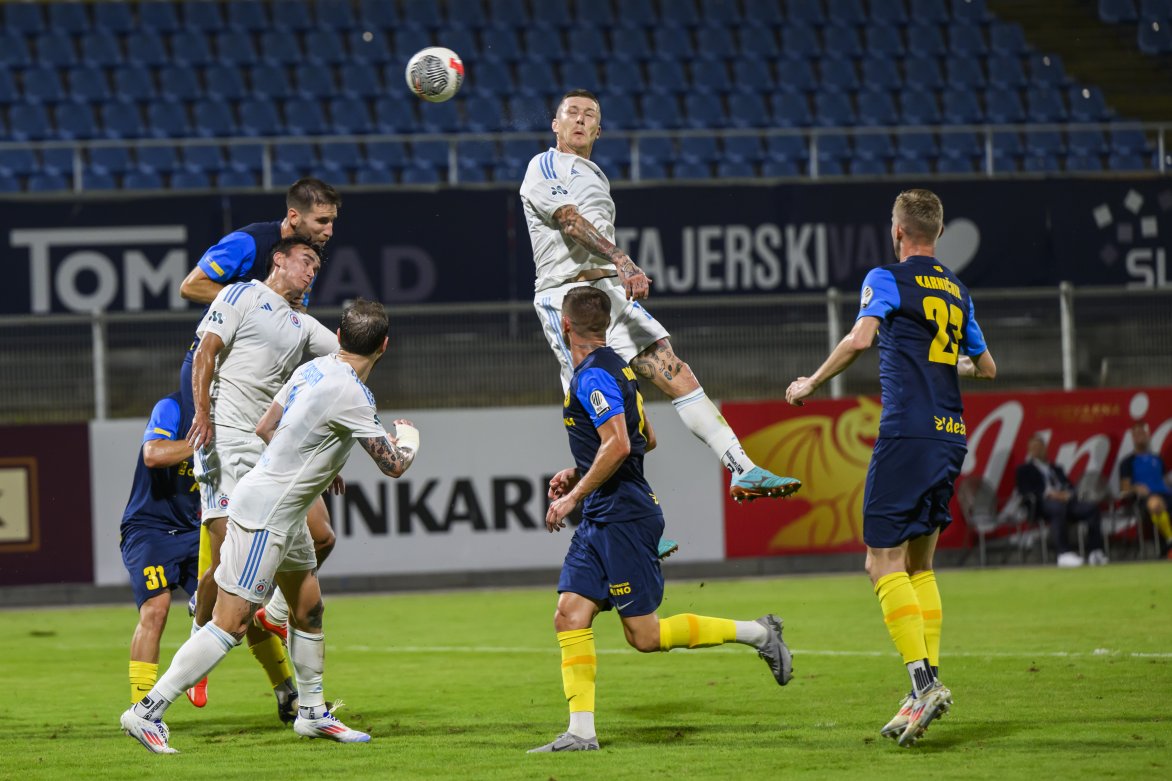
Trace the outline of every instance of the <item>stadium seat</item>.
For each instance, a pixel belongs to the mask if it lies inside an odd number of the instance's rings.
[[[381,65],[394,60],[394,56],[388,44],[386,35],[380,30],[366,31],[353,30],[348,34],[350,59],[345,56],[345,49],[340,47],[334,51],[338,56],[324,60],[329,64],[334,65],[344,64],[350,60],[367,63],[374,65]]]
[[[1030,47],[1025,38],[1024,32],[1019,24],[1011,22],[994,22],[989,29],[989,50],[992,55],[1015,56],[1020,56],[1028,53]]]
[[[1022,171],[1034,173],[1060,171],[1060,166],[1057,158],[1053,155],[1028,155],[1023,158],[1022,165]]]
[[[679,159],[686,162],[698,162],[706,164],[713,163],[720,159],[721,155],[718,149],[716,136],[691,136],[680,139],[679,144]]]
[[[649,94],[641,99],[643,125],[649,129],[675,129],[683,126],[683,120],[679,110],[677,98],[670,95],[659,95]]]
[[[826,163],[841,163],[852,156],[852,146],[847,136],[842,134],[827,134],[817,136],[817,154],[820,165]]]
[[[19,3],[13,2],[3,4],[4,16],[4,28],[23,35],[35,34],[43,31],[46,27],[42,11],[42,3]]]
[[[287,31],[273,29],[262,32],[258,52],[261,63],[280,66],[299,66],[303,64],[304,56],[299,42],[296,36]]]
[[[1064,140],[1058,131],[1044,131],[1034,130],[1025,132],[1025,147],[1027,155],[1060,155],[1066,152]]]
[[[28,46],[24,38],[15,33],[0,29],[0,62],[9,67],[18,68],[28,67],[32,61]]]
[[[651,0],[627,0],[622,4],[618,20],[621,24],[625,22],[642,26],[650,26],[658,23],[659,19]]]
[[[672,59],[673,60],[659,60],[648,63],[649,89],[658,94],[675,94],[684,92],[689,90],[689,84],[681,61]],[[635,70],[628,64],[624,65],[630,70]]]
[[[299,173],[308,171],[318,165],[318,159],[312,144],[300,142],[282,143],[273,146],[273,162],[275,166]]]
[[[135,21],[131,13],[131,6],[127,3],[93,3],[93,29],[97,31],[124,34],[135,28]]]
[[[814,125],[814,120],[806,96],[801,94],[775,93],[770,98],[770,103],[775,124],[780,127],[804,127]]]
[[[1101,21],[1111,24],[1115,24],[1123,22],[1137,22],[1138,14],[1134,0],[1098,0],[1098,13]]]
[[[79,103],[67,102],[59,105],[55,109],[57,132],[57,137],[67,140],[79,139],[84,140],[99,136],[96,120],[92,106],[86,103]]]
[[[957,132],[953,133],[942,133],[940,137],[939,152],[942,158],[959,158],[971,160],[981,157],[984,153],[984,140],[976,134],[971,132]]]
[[[824,177],[831,176],[841,176],[846,174],[846,168],[845,161],[841,161],[837,159],[818,160],[817,168],[818,176]],[[811,174],[813,174],[813,166],[811,166]]]
[[[1172,20],[1145,20],[1141,21],[1138,27],[1138,47],[1144,54],[1157,55],[1172,52]]]
[[[219,3],[210,2],[185,2],[177,4],[183,9],[183,28],[189,30],[196,30],[207,33],[218,31],[224,27],[224,20]]]
[[[749,178],[755,178],[757,175],[753,165],[747,161],[735,160],[724,160],[717,163],[716,176],[722,179]]]
[[[159,174],[152,171],[140,170],[134,170],[126,174],[123,179],[123,189],[130,190],[159,190],[164,189],[163,179]]]
[[[136,155],[138,163],[138,170],[147,171],[152,171],[162,174],[166,174],[176,170],[180,167],[178,151],[176,147],[170,146],[141,146],[137,148]]]
[[[936,172],[939,174],[969,174],[978,172],[979,168],[974,158],[970,157],[940,157],[936,163]]]
[[[335,96],[338,90],[330,70],[323,68],[302,68],[296,72],[296,97],[309,100],[319,100]]]
[[[414,128],[416,120],[413,111],[412,104],[399,98],[384,97],[376,100],[375,105],[375,124],[378,132],[388,134],[409,132]]]
[[[254,97],[240,102],[238,109],[240,115],[239,130],[242,135],[251,136],[272,136],[285,134],[283,126],[276,103],[266,98]],[[297,134],[298,131],[289,128],[290,133]],[[306,104],[302,104],[297,107],[301,108]]]
[[[1063,86],[1067,80],[1062,60],[1058,55],[1048,54],[1033,54],[1028,58],[1030,66],[1029,71],[1030,82],[1036,86]]]
[[[26,189],[30,192],[56,192],[70,190],[71,186],[69,179],[64,175],[41,172],[32,174],[28,179]]]
[[[700,129],[707,128],[723,128],[729,124],[724,108],[719,95],[708,93],[695,92],[685,96],[684,101],[685,114],[687,118],[685,123],[688,127]]]
[[[464,101],[466,130],[476,133],[495,132],[507,126],[505,119],[503,102],[497,96],[471,96]]]
[[[1068,133],[1067,146],[1071,155],[1082,156],[1100,156],[1107,153],[1109,149],[1106,139],[1102,131],[1090,129],[1083,129],[1079,130],[1072,130]]]
[[[892,165],[892,173],[895,175],[919,175],[931,173],[931,165],[928,158],[917,157],[913,158],[909,157],[900,157],[895,159]]]
[[[284,102],[282,114],[285,119],[284,125],[278,124],[275,130],[263,133],[263,135],[281,135],[285,134],[302,135],[323,135],[330,132],[330,125],[326,117],[325,110],[321,102],[316,99],[293,98]],[[242,103],[242,125],[244,116]]]
[[[442,182],[446,177],[445,169],[438,168],[430,165],[422,164],[417,163],[404,168],[401,175],[401,184],[432,184]]]
[[[75,162],[73,150],[68,148],[49,148],[42,150],[40,170],[46,173],[63,175],[72,178]]]
[[[331,127],[330,132],[343,135],[358,135],[372,133],[375,128],[368,102],[364,99],[354,98],[337,98],[329,102],[329,115],[331,119]]]
[[[848,126],[857,124],[857,119],[854,108],[849,97],[842,93],[820,92],[815,95],[816,119],[816,124],[820,126]]]
[[[759,25],[746,25],[741,27],[738,33],[740,51],[752,60],[775,59],[780,54],[791,54],[791,59],[801,59],[812,56],[817,56],[820,52],[817,42],[803,41],[798,37],[793,43],[803,51],[791,51],[789,47],[791,42],[786,40],[780,50],[772,28]],[[809,34],[813,31],[802,29]],[[793,29],[787,26],[786,31]]]
[[[1065,170],[1070,171],[1101,171],[1103,168],[1101,159],[1097,156],[1071,154],[1066,157],[1065,162]]]
[[[420,106],[420,128],[423,132],[432,133],[459,132],[465,128],[457,110],[456,104],[452,102],[434,104],[425,104]]]
[[[900,113],[903,123],[909,125],[929,125],[940,124],[942,120],[935,94],[926,90],[910,89],[900,93]]]
[[[141,138],[147,135],[137,104],[123,101],[112,101],[101,105],[101,119],[105,137],[114,139],[127,138]]]
[[[183,160],[185,168],[192,170],[199,170],[215,174],[225,168],[225,161],[220,146],[212,144],[202,145],[192,145],[183,147]]]
[[[733,136],[724,138],[724,160],[731,162],[744,162],[748,164],[755,164],[761,161],[764,156],[760,137],[755,136]]]
[[[859,81],[854,64],[850,59],[822,59],[820,86],[824,89],[846,92],[853,92],[859,90]]]
[[[109,174],[120,175],[127,171],[132,165],[128,147],[117,147],[97,147],[89,150],[89,167],[92,171]],[[0,160],[0,170],[4,169],[3,164]]]
[[[977,100],[976,92],[969,90],[961,91],[958,87],[956,91],[945,91],[943,98],[943,123],[948,124],[975,124],[984,120],[984,114]]]
[[[1008,124],[1021,123],[1025,121],[1025,111],[1017,91],[1002,89],[991,89],[986,92],[986,109],[985,113],[987,121],[998,124]]]
[[[877,55],[867,55],[861,60],[859,68],[860,73],[865,74],[866,88],[880,90],[897,90],[904,84],[895,59],[887,56]]]
[[[261,33],[270,27],[267,10],[268,5],[257,0],[233,0],[227,3],[227,28],[253,33]],[[276,12],[280,13],[281,9],[278,7]]]
[[[192,130],[188,122],[186,109],[183,103],[175,101],[156,101],[148,104],[147,115],[150,136],[158,138],[178,138],[192,135]]]
[[[251,33],[241,30],[225,30],[216,34],[214,40],[219,63],[241,66],[253,65],[258,61],[258,57]]]
[[[859,59],[863,54],[863,48],[858,31],[855,27],[840,24],[836,21],[823,29],[824,51],[826,56],[832,58],[840,58]]]
[[[285,68],[272,64],[266,64],[257,66],[248,70],[252,94],[260,98],[283,99],[293,96],[295,91],[290,82],[289,71]]]
[[[193,128],[197,136],[206,137],[222,137],[236,134],[236,126],[231,107],[221,102],[206,100],[200,100],[193,105],[191,111]]]
[[[1030,122],[1049,123],[1065,121],[1068,113],[1060,92],[1056,89],[1041,87],[1033,87],[1027,91],[1027,116]]]
[[[985,87],[985,75],[978,60],[973,58],[949,58],[946,64],[946,79],[950,90],[970,90]]]
[[[827,19],[821,4],[820,0],[790,0],[786,3],[788,12],[787,17],[790,23],[803,23],[807,25],[822,25],[826,23]]]
[[[487,59],[493,59],[508,62],[512,62],[518,60],[523,52],[519,42],[514,28],[505,26],[496,25],[485,28],[481,32],[481,56]],[[617,36],[619,32],[630,31],[634,28],[621,28],[616,30],[615,49],[620,49]]]
[[[909,11],[909,19],[925,23],[939,24],[949,21],[951,15],[945,0],[910,0]]]
[[[51,32],[36,36],[34,43],[38,63],[42,65],[60,68],[71,66],[77,64],[77,58],[72,37],[64,33]]]
[[[689,60],[695,57],[695,52],[688,30],[682,26],[671,25],[656,27],[651,33],[652,47],[658,59],[681,60]],[[677,6],[673,3],[671,12],[675,13]]]
[[[0,68],[0,105],[5,105],[20,101],[19,93],[17,89],[12,70],[3,68]],[[0,123],[0,130],[4,126]]]
[[[858,112],[859,124],[866,126],[877,126],[898,124],[898,116],[891,93],[885,90],[867,90],[858,95]]]
[[[867,53],[887,58],[902,58],[906,52],[899,28],[891,24],[875,24],[867,27],[865,31]]]
[[[773,135],[766,138],[766,161],[784,161],[803,162],[809,159],[809,139],[796,135]]]
[[[809,60],[798,59],[781,61],[778,66],[778,79],[775,87],[782,92],[811,93],[817,88],[817,82]],[[742,88],[754,78],[759,80],[754,86],[754,91],[773,91],[773,82],[767,64],[747,58],[734,64],[735,80]]]
[[[732,34],[732,28],[721,26],[710,26],[697,29],[697,56],[703,60],[730,60],[735,58],[740,54]],[[693,63],[693,73],[698,66]]]
[[[712,172],[711,165],[707,163],[691,162],[679,162],[674,165],[672,178],[684,180],[706,180],[712,178]]]
[[[862,26],[867,20],[861,0],[827,0],[827,17],[835,23],[856,26]]]
[[[995,132],[993,138],[994,158],[1000,158],[1004,157],[1019,158],[1024,154],[1024,148],[1020,136],[1015,132]]]
[[[51,137],[54,129],[43,104],[14,104],[9,110],[9,133],[12,141],[34,141],[41,140]]]
[[[234,64],[214,64],[204,69],[204,82],[206,86],[205,94],[209,99],[228,101],[237,101],[246,97],[248,93],[241,70]]]
[[[802,172],[802,165],[794,160],[773,159],[769,159],[762,163],[761,174],[764,177],[771,178],[776,177],[780,178],[801,176]]]
[[[1146,153],[1148,149],[1148,142],[1143,132],[1138,129],[1111,129],[1110,134],[1110,148],[1113,154],[1125,155]]]
[[[179,34],[172,35],[170,44],[171,54],[169,61],[179,65],[196,67],[208,65],[216,61],[216,56],[213,52],[209,37],[205,34],[187,31]]]
[[[941,90],[945,85],[937,58],[933,57],[916,56],[907,58],[904,62],[905,77],[904,81],[905,87],[923,90]]]
[[[733,85],[729,78],[727,67],[723,61],[716,60],[714,61],[701,61],[693,62],[691,66],[692,77],[691,82],[693,89],[700,92],[709,92],[724,95],[733,91]]]
[[[951,57],[967,57],[984,56],[989,52],[980,28],[970,24],[954,24],[948,28],[947,43]]]
[[[359,185],[390,185],[396,183],[395,174],[392,169],[374,166],[370,166],[357,170],[355,178],[355,183]]]
[[[68,72],[69,93],[71,100],[90,103],[110,100],[111,94],[104,71],[99,68],[75,68]]]
[[[781,54],[789,58],[804,58],[819,57],[823,54],[818,38],[811,28],[800,25],[791,25],[782,28],[782,39]],[[742,29],[741,41],[742,49],[747,54],[770,57],[776,57],[778,53],[771,29],[754,26]]]
[[[153,34],[142,32],[134,32],[127,35],[126,40],[126,62],[130,64],[152,67],[160,67],[169,63],[171,59],[166,50],[161,37]]]
[[[850,160],[849,169],[850,174],[856,176],[882,176],[888,174],[888,165],[885,160],[878,158],[865,158],[862,157]]]
[[[229,168],[234,171],[255,173],[261,171],[263,166],[264,148],[258,144],[233,144],[227,147]]]
[[[1148,167],[1144,157],[1139,155],[1127,155],[1113,154],[1108,157],[1107,169],[1113,171],[1127,172],[1132,171],[1142,171],[1147,169]]]
[[[553,27],[530,27],[521,31],[522,39],[522,48],[529,59],[550,62],[554,62],[564,54],[566,50],[559,32]]]
[[[487,60],[480,63],[474,73],[470,75],[468,86],[475,88],[479,92],[485,92],[492,95],[505,96],[513,92],[514,87],[508,66],[501,60]],[[393,74],[389,70],[395,66],[388,66],[388,71],[385,75],[388,82]]]
[[[113,67],[121,64],[123,58],[118,40],[111,32],[92,32],[82,36],[80,42],[81,62],[88,67],[101,68]]]
[[[764,25],[772,27],[780,26],[784,21],[781,11],[782,4],[772,0],[745,0],[744,16],[745,20],[752,20],[754,24]]]
[[[1172,0],[1139,0],[1139,17],[1142,19],[1151,19],[1172,20]]]
[[[909,25],[906,32],[908,52],[918,57],[943,57],[948,56],[949,52],[945,42],[941,27],[936,24],[928,24],[920,22],[918,17],[912,16],[916,21]]]
[[[341,66],[338,92],[342,97],[357,98],[365,100],[377,97],[384,94],[384,89],[380,81],[376,70],[359,64],[352,63]]]
[[[450,146],[447,141],[418,141],[412,143],[409,160],[418,163],[424,163],[433,168],[446,168],[449,160]]]
[[[935,157],[937,153],[937,143],[934,135],[930,133],[903,133],[896,136],[897,148],[897,157],[901,159],[926,159]]]
[[[1001,55],[988,57],[989,81],[990,86],[1002,89],[1019,89],[1026,86],[1027,81],[1020,56]]]
[[[979,23],[987,21],[990,15],[987,9],[985,0],[952,0],[952,15],[954,19],[967,20],[972,22]]]
[[[1113,113],[1107,106],[1102,91],[1097,87],[1089,87],[1073,86],[1067,91],[1070,109],[1070,120],[1077,122],[1098,122],[1110,119]]]
[[[83,171],[82,188],[83,191],[105,191],[118,189],[118,183],[113,175],[109,173],[90,170]]]
[[[662,164],[670,163],[676,160],[677,156],[674,143],[669,137],[642,137],[637,140],[640,162],[654,162]]]
[[[638,167],[639,181],[656,181],[665,180],[669,178],[667,163],[649,160],[647,161],[641,161]],[[634,178],[634,165],[632,165],[632,178]]]
[[[480,0],[450,0],[447,4],[446,20],[449,27],[482,27],[488,23],[483,4]],[[594,6],[604,5],[600,3],[591,3],[583,5]],[[408,8],[412,10],[415,4],[408,4]]]
[[[352,4],[348,2],[323,2],[319,1],[313,4],[315,22],[318,27],[322,29],[334,30],[345,33],[354,29],[357,25]],[[430,6],[434,3],[409,3],[406,5]]]
[[[894,156],[894,148],[890,136],[885,133],[880,134],[866,133],[857,135],[854,139],[854,152],[857,157],[864,160],[878,160],[883,161],[888,160]]]
[[[38,66],[26,70],[23,75],[24,97],[28,103],[55,103],[64,99],[64,93],[58,69],[52,67]]]

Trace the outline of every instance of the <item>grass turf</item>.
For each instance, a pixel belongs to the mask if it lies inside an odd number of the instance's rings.
[[[525,750],[552,739],[565,727],[566,715],[551,619],[555,596],[550,589],[327,598],[327,698],[344,698],[341,719],[374,735],[368,746],[301,740],[280,725],[262,672],[246,649],[236,649],[211,676],[209,707],[198,711],[181,699],[166,715],[179,756],[154,756],[119,732],[118,715],[128,705],[127,647],[135,622],[134,606],[0,611],[0,676],[10,692],[8,730],[0,753],[0,778],[311,778],[741,778],[768,775],[795,778],[1172,778],[1172,619],[1172,565],[1155,562],[1068,571],[1053,568],[943,571],[939,574],[945,613],[942,678],[954,693],[955,707],[913,749],[903,750],[876,734],[909,686],[864,575],[671,583],[660,615],[687,612],[746,619],[773,611],[786,618],[786,639],[795,653],[796,679],[780,689],[751,648],[736,646],[641,656],[627,648],[613,613],[598,617],[598,723],[602,752],[526,756]],[[162,669],[188,633],[186,611],[176,606],[164,638]]]

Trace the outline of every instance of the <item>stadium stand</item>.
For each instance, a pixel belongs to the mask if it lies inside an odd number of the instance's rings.
[[[1091,123],[1117,120],[1101,88],[1070,79],[1058,54],[1034,50],[1020,24],[995,17],[984,0],[522,0],[263,0],[137,3],[9,2],[0,7],[0,128],[11,142],[309,136],[363,136],[371,134],[541,132],[547,130],[549,106],[563,87],[579,82],[601,91],[606,128],[623,130],[760,129],[762,138],[703,138],[694,147],[716,152],[702,157],[643,159],[639,172],[691,178],[792,175],[805,171],[808,138],[764,136],[777,127],[840,129],[998,123]],[[941,133],[939,142],[898,134],[819,135],[818,171],[871,175],[914,172],[973,173],[984,170],[985,144],[971,133]],[[1099,144],[1076,127],[1048,134],[998,134],[991,148],[996,170],[1144,170],[1154,165],[1151,143],[1140,131],[1098,132]],[[192,147],[189,167],[146,170],[102,162],[84,182],[105,188],[243,186],[258,182],[260,146],[230,148]],[[348,141],[331,143],[310,161],[290,162],[288,149],[274,158],[276,175],[325,167],[341,184],[448,181],[448,154],[396,161],[370,154],[385,147]],[[446,104],[419,104],[403,88],[401,68],[411,53],[429,43],[449,45],[468,63],[468,80],[458,97]],[[1108,25],[1136,25],[1136,46],[1154,54],[1172,52],[1172,0],[1097,0],[1098,17]],[[477,142],[475,156],[457,165],[458,178],[479,181],[514,177],[522,158],[509,155],[509,145]],[[47,191],[58,183],[39,166],[0,166],[0,189]],[[626,142],[601,145],[599,155],[619,166],[615,179],[629,175],[630,154]],[[108,159],[94,148],[88,159]]]

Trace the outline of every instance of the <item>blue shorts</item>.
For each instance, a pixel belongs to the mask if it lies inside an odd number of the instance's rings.
[[[186,530],[168,530],[143,526],[122,526],[121,552],[124,564],[129,574],[136,601],[136,606],[140,607],[148,599],[181,586],[187,594],[194,595],[198,577],[198,562],[200,529],[196,527]]]
[[[949,506],[967,449],[964,444],[924,438],[881,438],[876,441],[865,484],[863,535],[866,545],[873,548],[896,548],[906,541],[942,530],[952,522]]]
[[[654,613],[662,602],[664,586],[658,555],[658,542],[665,528],[663,516],[659,515],[639,520],[609,523],[595,523],[584,519],[575,532],[566,555],[558,585],[558,591],[575,593],[599,603],[602,610],[616,609],[620,616],[634,617]]]

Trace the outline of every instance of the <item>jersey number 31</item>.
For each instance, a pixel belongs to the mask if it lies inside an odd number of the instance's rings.
[[[965,314],[959,307],[937,296],[924,297],[923,304],[926,317],[936,325],[937,331],[930,345],[928,359],[932,362],[956,366],[958,359],[958,347]]]

